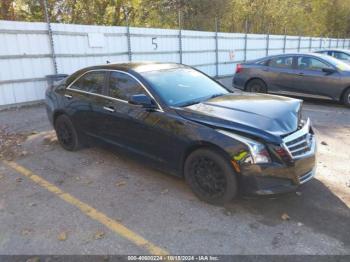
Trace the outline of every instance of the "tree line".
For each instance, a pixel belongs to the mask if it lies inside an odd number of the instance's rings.
[[[350,0],[0,0],[0,19],[5,20],[28,21],[45,21],[44,1],[47,1],[48,12],[51,22],[80,24],[121,26],[126,25],[144,27],[171,28],[178,28],[181,20],[181,28],[190,30],[213,31],[218,25],[220,32],[239,32],[281,34],[302,35],[345,38],[350,36]]]

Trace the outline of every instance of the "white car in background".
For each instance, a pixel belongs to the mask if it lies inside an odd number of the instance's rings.
[[[328,55],[340,60],[341,60],[346,63],[350,64],[350,50],[342,49],[328,49],[324,50],[319,50],[314,52],[317,53]]]

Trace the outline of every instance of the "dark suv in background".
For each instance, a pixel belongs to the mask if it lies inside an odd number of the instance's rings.
[[[263,58],[237,65],[235,74],[233,80],[233,87],[251,92],[274,93],[285,95],[299,96],[316,98],[329,99],[342,102],[346,106],[350,107],[350,65],[345,63],[330,56],[315,53],[309,54],[299,54],[287,54],[271,56]]]

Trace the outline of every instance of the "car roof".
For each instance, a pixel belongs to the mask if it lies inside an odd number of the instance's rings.
[[[269,57],[284,56],[299,56],[303,55],[316,56],[324,57],[324,55],[322,54],[310,52],[301,52],[299,53],[288,53],[280,54],[272,55]]]
[[[336,51],[341,52],[350,53],[350,50],[344,49],[319,49],[321,50],[316,50],[313,52],[321,52],[332,51]]]
[[[291,56],[301,56],[305,55],[310,56],[314,56],[325,59],[323,58],[327,57],[327,55],[318,53],[306,52],[302,52],[298,53],[289,53],[277,54],[264,57],[259,58],[254,60],[250,60],[249,62],[256,62],[268,60],[276,57]]]
[[[78,71],[82,72],[81,73],[92,70],[112,70],[129,71],[131,70],[137,72],[142,72],[158,70],[174,68],[185,67],[185,65],[179,64],[177,63],[161,62],[145,61],[142,61],[138,62],[128,62],[112,63],[108,63],[101,65],[97,65],[84,68]]]
[[[89,71],[98,70],[115,70],[128,72],[133,71],[139,73],[150,71],[170,69],[178,68],[182,68],[189,67],[184,65],[176,63],[163,62],[145,61],[138,62],[127,62],[113,63],[109,63],[87,67],[81,69],[75,72],[68,77],[65,81],[66,84],[70,84],[73,81],[78,77]]]

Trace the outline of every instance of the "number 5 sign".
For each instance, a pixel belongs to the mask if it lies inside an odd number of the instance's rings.
[[[157,50],[158,46],[157,42],[156,44],[157,37],[152,37],[152,40],[153,50]]]

